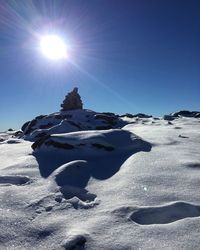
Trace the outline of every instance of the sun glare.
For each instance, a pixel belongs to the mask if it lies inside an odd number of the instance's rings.
[[[40,48],[42,53],[48,58],[52,60],[66,59],[67,57],[67,50],[65,42],[59,36],[55,35],[45,35],[47,36],[43,36],[40,41]]]

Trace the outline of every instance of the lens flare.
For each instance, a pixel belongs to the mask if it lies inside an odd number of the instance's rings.
[[[40,48],[42,53],[48,58],[52,60],[56,60],[65,59],[67,58],[67,47],[65,43],[62,39],[62,38],[56,35],[45,35],[47,36],[43,36],[40,41]]]

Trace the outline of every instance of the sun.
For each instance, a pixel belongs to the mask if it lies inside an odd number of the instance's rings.
[[[67,47],[63,39],[60,37],[56,35],[44,35],[46,36],[41,37],[40,42],[40,49],[44,56],[45,55],[48,59],[55,60],[66,59],[67,57]]]

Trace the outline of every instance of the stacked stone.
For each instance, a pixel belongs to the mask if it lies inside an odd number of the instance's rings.
[[[66,95],[64,100],[62,104],[61,105],[61,109],[62,107],[61,111],[65,111],[79,109],[83,109],[83,104],[80,96],[78,92],[78,88],[76,86],[71,93],[70,91],[67,95]]]

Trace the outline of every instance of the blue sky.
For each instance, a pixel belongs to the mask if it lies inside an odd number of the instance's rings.
[[[200,106],[199,94],[200,90],[200,2],[196,0],[108,0],[45,0],[21,0],[11,1],[7,0],[0,3],[0,113],[1,120],[0,131],[11,127],[18,128],[26,121],[37,115],[58,111],[66,93],[70,91],[74,86],[78,86],[85,108],[97,111],[107,111],[119,113],[136,113],[141,112],[156,115],[164,114],[182,109],[199,110]],[[65,61],[53,62],[44,57],[39,49],[38,37],[45,33],[55,33],[61,36],[68,44],[70,48],[69,59]]]

